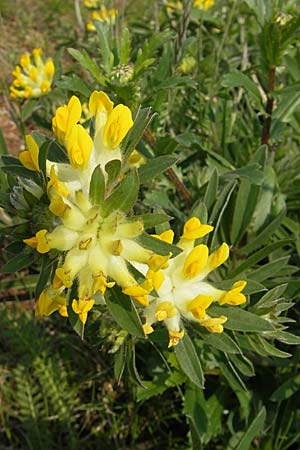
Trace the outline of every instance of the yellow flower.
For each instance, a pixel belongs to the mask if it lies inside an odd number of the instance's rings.
[[[12,73],[15,78],[13,84],[10,88],[10,95],[14,98],[21,98],[38,97],[48,93],[50,91],[55,69],[52,58],[48,58],[45,63],[41,56],[43,51],[39,48],[33,49],[32,60],[29,53],[26,53],[21,56],[19,64]]]
[[[234,283],[230,291],[224,293],[219,301],[220,305],[227,304],[228,304],[236,306],[242,304],[246,302],[246,298],[244,294],[240,293],[245,287],[247,283],[246,281],[241,280]]]
[[[215,0],[195,0],[193,4],[193,7],[196,7],[203,10],[209,9],[210,7],[214,6],[215,2]]]
[[[45,229],[38,231],[34,237],[26,239],[23,240],[24,243],[33,248],[37,249],[38,252],[44,254],[42,253],[47,253],[50,249],[49,242],[46,236],[46,234],[49,232]]]
[[[168,348],[178,345],[181,339],[183,338],[184,334],[184,330],[180,330],[182,331],[169,331],[169,341]]]
[[[87,30],[90,31],[95,31],[95,29],[94,22],[97,21],[111,25],[114,25],[115,23],[116,18],[118,14],[118,10],[114,8],[108,9],[103,5],[101,5],[101,9],[97,11],[92,11],[91,18],[91,19],[86,25]]]
[[[203,326],[210,332],[213,333],[222,333],[223,331],[223,324],[227,321],[227,317],[223,316],[221,316],[217,318],[209,318],[202,321],[201,324]]]
[[[153,252],[143,247],[137,239],[144,231],[142,219],[132,217],[128,218],[119,208],[118,201],[112,211],[104,213],[104,200],[95,200],[90,191],[91,182],[95,169],[101,170],[105,185],[108,175],[104,168],[109,161],[118,160],[122,163],[122,153],[119,145],[133,124],[130,109],[123,105],[115,105],[104,92],[94,91],[89,98],[89,112],[95,117],[93,134],[80,124],[82,107],[79,99],[74,95],[67,104],[58,108],[53,119],[53,129],[60,143],[66,147],[69,163],[46,161],[47,187],[47,194],[50,200],[49,209],[55,217],[51,225],[51,233],[46,230],[39,230],[35,236],[24,240],[26,244],[34,248],[40,253],[45,253],[52,249],[57,251],[60,257],[60,265],[56,270],[51,289],[52,295],[59,296],[66,289],[71,288],[74,282],[78,285],[78,300],[74,300],[73,309],[84,323],[94,302],[93,297],[96,293],[103,295],[107,289],[113,287],[116,282],[127,295],[131,295],[137,301],[144,306],[148,306],[148,295],[151,290],[159,288],[164,278],[164,274],[157,269],[143,284],[139,285],[130,270],[130,263],[147,263],[153,256]],[[159,238],[172,242],[173,232],[168,231]],[[33,163],[36,149],[28,145]],[[110,185],[104,197],[113,193]]]
[[[35,316],[50,316],[53,312],[58,311],[62,316],[67,317],[68,315],[66,305],[66,300],[65,296],[60,294],[58,290],[50,288],[43,290],[38,300],[35,311]]]
[[[207,234],[213,227],[201,223],[196,217],[192,217],[185,224],[182,236],[177,245],[182,249],[182,253],[173,258],[168,258],[168,264],[161,264],[159,268],[153,268],[153,257],[148,260],[146,264],[133,263],[134,267],[143,274],[155,290],[155,296],[151,289],[139,291],[139,286],[134,286],[134,293],[143,295],[147,297],[147,303],[144,298],[145,309],[144,314],[146,321],[144,327],[145,334],[152,332],[154,322],[164,322],[169,332],[169,346],[177,345],[183,335],[181,320],[183,318],[196,322],[212,333],[222,333],[223,325],[227,320],[225,316],[212,317],[208,314],[210,305],[215,301],[221,305],[226,304],[237,305],[246,301],[246,297],[241,292],[246,285],[246,281],[239,281],[234,283],[231,290],[227,292],[216,288],[206,279],[210,272],[225,262],[229,254],[229,247],[225,242],[209,256],[208,246],[203,244],[195,245],[195,240]],[[169,230],[158,237],[173,242],[173,232]],[[126,289],[124,292],[131,294]]]
[[[82,107],[78,97],[72,96],[68,104],[61,107],[57,108],[54,118],[52,120],[52,127],[54,132],[58,139],[61,144],[65,144],[66,137],[70,132],[76,123],[77,124],[80,120],[82,111]]]
[[[31,135],[26,135],[25,138],[26,146],[28,150],[22,151],[19,155],[19,159],[22,164],[28,169],[32,171],[38,171],[40,170],[39,165],[39,148],[37,144]]]
[[[108,117],[105,125],[104,130],[103,141],[105,146],[114,149],[119,146],[122,141],[130,129],[133,125],[133,122],[131,112],[129,108],[123,105],[117,105],[111,112]]]
[[[200,220],[195,217],[193,217],[190,219],[185,223],[182,237],[183,239],[192,240],[203,237],[209,233],[213,230],[213,227],[209,225],[205,224],[201,224]]]
[[[84,129],[82,125],[76,124],[72,128],[68,134],[66,147],[67,147],[68,154],[70,162],[73,168],[85,169],[89,161],[90,156],[92,150],[93,142],[88,132]]]
[[[88,300],[83,300],[79,299],[79,300],[74,299],[72,303],[72,308],[75,313],[79,315],[79,318],[84,325],[86,322],[88,313],[92,308],[96,300],[92,299]]]
[[[196,61],[194,57],[190,56],[187,56],[183,58],[181,63],[178,68],[181,73],[185,75],[191,73],[196,65]]]

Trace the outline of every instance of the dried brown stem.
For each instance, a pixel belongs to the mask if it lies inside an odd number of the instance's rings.
[[[191,202],[191,196],[188,190],[187,189],[178,177],[172,168],[166,169],[166,173],[171,181],[172,181],[179,193],[183,199],[184,200],[188,202]],[[153,135],[150,130],[146,129],[144,133],[144,137],[151,148],[154,148],[155,144],[155,139]]]

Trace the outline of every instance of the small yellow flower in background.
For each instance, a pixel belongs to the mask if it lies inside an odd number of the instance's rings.
[[[55,70],[54,64],[52,58],[48,58],[44,63],[42,56],[42,49],[36,48],[32,51],[32,56],[28,53],[23,54],[20,59],[20,62],[12,73],[15,78],[13,84],[10,88],[10,95],[14,98],[20,98],[39,97],[49,92],[50,90]]]
[[[143,327],[145,334],[151,334],[154,330],[152,325],[156,322],[164,322],[169,332],[169,347],[177,345],[184,334],[180,319],[184,318],[198,323],[212,333],[223,333],[223,325],[227,320],[226,316],[212,317],[207,312],[212,303],[216,302],[220,304],[239,305],[246,302],[246,298],[242,291],[246,285],[246,281],[236,281],[228,292],[216,288],[206,279],[210,272],[214,270],[226,261],[229,255],[229,246],[224,242],[217,250],[210,254],[207,246],[203,244],[195,245],[196,239],[203,237],[213,230],[212,226],[201,223],[198,218],[193,217],[186,222],[181,238],[177,245],[183,252],[173,258],[168,257],[162,264],[153,265],[153,256],[144,264],[134,264],[135,268],[141,272],[146,278],[145,284],[147,280],[151,283],[156,292],[155,297],[151,292],[151,288],[143,295],[148,298],[148,303],[144,298],[144,304],[148,305],[144,311],[145,323]],[[171,243],[174,236],[171,229],[156,237]],[[124,291],[135,298],[138,293],[138,285],[135,292]]]
[[[215,5],[215,0],[194,0],[193,5],[191,6],[204,10],[206,10]],[[179,11],[183,10],[183,4],[181,0],[176,0],[178,1],[167,1],[166,6],[167,12],[171,13],[177,10]]]
[[[103,0],[84,0],[84,6],[87,8],[95,9],[100,7],[101,1]]]
[[[101,9],[97,11],[92,11],[91,15],[91,19],[86,25],[86,29],[89,31],[95,31],[95,27],[94,22],[97,21],[111,25],[111,26],[115,24],[116,18],[118,14],[118,10],[114,8],[108,9],[103,5],[101,5]]]
[[[183,58],[181,63],[178,68],[179,72],[185,75],[189,74],[192,72],[196,65],[196,61],[194,57],[190,56],[187,56]]]
[[[215,0],[195,0],[193,4],[193,7],[196,7],[203,10],[209,9],[210,7],[214,6],[215,2]]]

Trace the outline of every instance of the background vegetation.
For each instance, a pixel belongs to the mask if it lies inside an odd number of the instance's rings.
[[[3,100],[0,117],[7,144],[1,138],[1,152],[18,154],[23,142],[23,133],[38,129],[49,135],[53,111],[74,93],[85,101],[93,89],[103,89],[136,112],[139,105],[150,107],[156,113],[138,148],[145,158],[168,155],[178,162],[162,176],[148,180],[137,205],[138,213],[151,208],[165,211],[174,218],[171,225],[179,233],[186,218],[192,214],[216,226],[209,243],[212,248],[224,240],[231,245],[231,260],[214,281],[225,287],[223,279],[247,278],[250,301],[244,310],[258,316],[257,322],[246,325],[233,317],[226,334],[212,335],[195,326],[189,328],[205,377],[205,390],[200,389],[180,366],[175,353],[166,351],[166,334],[159,329],[150,340],[135,340],[101,311],[89,322],[83,342],[60,317],[33,320],[34,288],[38,279],[36,266],[20,273],[1,276],[0,355],[0,449],[113,449],[298,450],[300,437],[299,370],[299,258],[300,82],[299,9],[295,0],[216,0],[215,5],[204,11],[191,7],[191,1],[183,2],[183,9],[166,8],[166,2],[118,1],[119,15],[114,34],[88,33],[82,27],[72,1],[0,1],[0,22],[1,96]],[[54,86],[49,96],[20,103],[9,99],[8,87],[12,80],[10,73],[23,52],[38,46],[55,59],[56,71]],[[6,251],[1,261],[3,265],[20,251],[5,238],[6,226],[14,224],[13,217],[0,210],[1,242]],[[122,65],[133,71],[132,77],[125,80],[119,77]],[[260,317],[274,326],[273,332],[260,327]],[[9,181],[1,174],[2,192],[9,191]],[[89,12],[81,5],[82,21],[88,20]]]

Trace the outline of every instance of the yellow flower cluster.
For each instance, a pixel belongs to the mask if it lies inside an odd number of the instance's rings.
[[[215,0],[195,0],[193,4],[194,7],[198,7],[200,9],[204,10],[208,9],[213,6],[214,6],[215,2]]]
[[[18,64],[12,73],[15,78],[13,84],[10,88],[10,95],[14,98],[21,98],[38,97],[48,93],[50,90],[55,70],[52,58],[48,58],[44,63],[42,56],[42,49],[38,48],[35,48],[32,53],[32,58],[29,53],[25,53],[21,56],[19,66]]]
[[[45,289],[39,298],[36,313],[40,315],[48,315],[58,310],[62,315],[66,315],[66,306],[65,289],[71,287],[76,278],[78,284],[78,299],[74,299],[72,306],[82,321],[86,321],[87,313],[94,304],[93,296],[97,293],[104,294],[107,287],[111,287],[117,282],[123,289],[137,284],[127,267],[127,261],[141,262],[145,263],[153,256],[153,252],[145,249],[134,240],[142,233],[144,228],[141,219],[127,219],[125,214],[115,206],[115,210],[109,214],[103,213],[101,202],[94,204],[90,197],[90,184],[95,169],[101,167],[103,180],[107,180],[106,164],[113,160],[122,162],[120,144],[133,125],[130,109],[122,104],[115,106],[108,96],[103,92],[94,91],[90,97],[88,106],[89,112],[94,119],[94,133],[92,138],[88,130],[81,125],[82,107],[79,99],[73,95],[68,104],[58,108],[52,122],[54,132],[58,140],[66,149],[70,164],[56,163],[47,160],[47,174],[48,178],[47,191],[50,202],[49,209],[56,218],[57,226],[50,232],[46,229],[39,230],[36,235],[23,241],[42,254],[54,249],[63,253],[50,288]],[[27,149],[18,156],[22,164],[29,170],[39,171],[39,149],[32,136],[26,136]]]
[[[202,10],[206,10],[215,5],[215,0],[194,0],[192,7],[198,8]],[[183,5],[181,0],[176,0],[178,1],[167,1],[167,10],[168,12],[172,12],[174,10],[181,10],[183,9]]]
[[[86,25],[87,30],[90,31],[95,31],[95,27],[94,22],[97,21],[106,23],[110,25],[114,25],[115,23],[116,18],[118,14],[118,10],[114,8],[108,9],[104,6],[102,5],[100,10],[91,12],[91,19]]]
[[[145,320],[144,329],[145,335],[154,332],[152,325],[156,322],[164,322],[169,332],[169,347],[177,345],[184,334],[184,330],[181,324],[181,317],[196,322],[214,334],[223,332],[223,325],[227,320],[226,316],[212,317],[207,313],[207,309],[214,302],[218,302],[220,306],[225,304],[234,305],[240,305],[246,301],[245,295],[241,292],[246,285],[246,281],[241,280],[234,283],[229,291],[224,291],[216,288],[205,280],[209,273],[225,262],[229,255],[229,247],[225,242],[214,252],[210,254],[207,246],[203,244],[195,245],[196,239],[203,237],[213,230],[212,226],[201,224],[198,218],[193,217],[186,222],[183,233],[177,245],[182,249],[182,253],[171,259],[167,257],[153,256],[147,265],[135,264],[135,268],[146,276],[143,285],[126,288],[122,291],[135,298],[143,296],[146,307],[144,311]],[[172,244],[174,234],[171,229],[156,237]],[[156,295],[152,295],[153,288]]]
[[[102,0],[84,0],[84,5],[86,8],[95,9],[100,7],[101,1]]]

